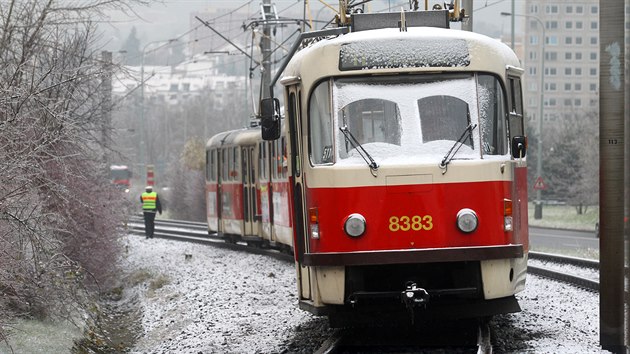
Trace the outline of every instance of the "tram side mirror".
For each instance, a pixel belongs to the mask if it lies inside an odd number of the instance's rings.
[[[527,141],[526,137],[522,136],[514,136],[512,139],[511,148],[512,152],[512,156],[515,158],[520,158],[525,157],[527,148]]]
[[[280,104],[278,98],[265,98],[261,100],[261,120],[262,138],[265,140],[275,140],[279,138],[281,133],[280,126],[280,110],[279,108]]]

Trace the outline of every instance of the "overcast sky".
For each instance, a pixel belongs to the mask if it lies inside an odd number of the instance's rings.
[[[110,17],[111,22],[103,25],[105,49],[113,51],[118,51],[135,25],[142,44],[150,41],[165,40],[178,37],[190,29],[189,16],[191,12],[202,11],[211,8],[220,8],[233,9],[246,4],[249,12],[254,14],[259,8],[262,0],[156,0],[151,6],[134,8],[138,16],[129,16],[119,13],[112,13]],[[474,5],[474,31],[486,34],[493,31],[509,36],[511,30],[509,18],[500,16],[501,11],[511,12],[512,0],[475,0]],[[374,0],[370,5],[372,11],[380,11],[388,9],[398,10],[402,7],[408,8],[409,0]],[[287,9],[301,13],[303,8],[303,0],[272,0],[279,12]],[[320,1],[310,0],[311,16],[315,17],[318,12],[322,19],[332,18],[332,11],[326,8],[322,9],[323,5]],[[515,0],[516,13],[523,13],[524,0]],[[328,0],[326,2],[337,9],[337,2]],[[438,2],[431,0],[430,4]]]

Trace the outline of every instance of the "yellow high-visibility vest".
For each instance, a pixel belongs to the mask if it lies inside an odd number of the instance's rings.
[[[141,194],[142,204],[142,209],[145,210],[155,210],[157,206],[156,204],[157,194],[158,193],[154,192],[149,193],[145,192]]]

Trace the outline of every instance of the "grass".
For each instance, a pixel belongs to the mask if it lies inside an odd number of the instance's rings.
[[[534,204],[529,202],[528,209],[528,221],[530,226],[534,226],[563,229],[594,231],[596,223],[599,221],[599,206],[590,206],[580,214],[577,213],[577,209],[573,206],[567,205],[543,205],[542,219],[536,220],[534,217]],[[532,247],[532,251],[560,254],[568,256],[599,260],[599,249],[580,249],[582,248],[569,249],[565,248],[561,249],[550,249],[539,247]]]
[[[528,221],[530,226],[534,226],[554,228],[567,229],[594,231],[596,223],[599,221],[599,206],[589,206],[583,214],[578,214],[575,207],[567,205],[543,205],[542,219],[538,220],[534,219],[534,203],[529,203],[528,209],[529,217]]]
[[[70,353],[74,342],[82,337],[82,333],[80,329],[68,322],[53,322],[33,320],[18,319],[15,325],[13,334],[10,338],[11,348],[8,347],[6,343],[0,343],[0,353],[10,353],[23,354],[36,354],[40,353],[44,354],[55,353]]]

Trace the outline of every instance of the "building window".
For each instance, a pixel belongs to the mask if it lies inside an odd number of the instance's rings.
[[[557,14],[558,12],[558,6],[556,5],[547,5],[545,9],[546,13],[549,14]]]
[[[583,22],[581,21],[576,21],[575,24],[575,28],[578,29],[582,29],[583,27]]]
[[[575,40],[575,44],[577,45],[581,45],[583,41],[582,38],[583,37],[576,37]]]
[[[574,99],[574,106],[576,107],[580,107],[582,104],[581,99],[577,98],[578,99]]]
[[[574,91],[582,91],[582,84],[580,83],[575,83],[574,86]]]
[[[576,52],[575,55],[575,60],[582,60],[582,53],[580,52]]]
[[[577,14],[583,14],[584,10],[583,6],[579,5],[575,8]]]
[[[590,28],[594,30],[598,28],[598,22],[596,21],[592,21],[590,27],[592,27]]]
[[[529,59],[532,60],[536,60],[537,58],[537,52],[535,51],[530,51],[529,54]]]
[[[565,45],[571,45],[572,43],[572,37],[565,37]]]
[[[528,87],[528,91],[533,92],[539,91],[538,90],[538,86],[536,82],[529,82]]]
[[[530,44],[533,45],[537,45],[538,43],[538,36],[534,35],[530,36]]]
[[[538,12],[538,5],[536,4],[532,4],[531,6],[530,4],[530,9],[529,9],[531,14],[537,14]]]
[[[566,22],[565,23],[565,29],[572,29],[573,27],[573,22],[569,21],[568,21]]]
[[[593,83],[589,84],[589,90],[592,92],[596,92],[597,90],[597,84]]]
[[[566,5],[565,12],[565,13],[569,14],[573,13],[573,6],[569,5],[567,7]]]
[[[545,24],[546,29],[557,29],[558,27],[558,22],[556,21],[547,21]]]
[[[572,58],[572,53],[570,52],[565,52],[565,60],[571,60]]]
[[[567,75],[571,75],[572,73],[572,69],[570,67],[566,67],[568,68],[565,68],[565,73],[563,74]]]
[[[564,106],[569,106],[570,108],[572,101],[571,99],[570,99],[564,99]]]
[[[557,36],[553,35],[554,36],[548,36],[547,39],[547,44],[552,45],[556,45],[558,44],[558,40]]]
[[[597,76],[597,68],[590,68],[589,71],[590,75],[593,76]]]
[[[597,60],[597,52],[591,52],[590,55],[590,59],[593,60]]]
[[[537,71],[536,67],[529,67],[529,75],[531,76],[535,76],[537,72]]]
[[[597,14],[598,12],[598,7],[594,5],[592,6],[591,7],[591,14]]]
[[[555,83],[545,83],[545,91],[557,91],[557,84]]]
[[[598,38],[596,37],[591,37],[590,39],[590,43],[593,45],[597,45],[598,41]]]
[[[571,91],[571,86],[573,86],[569,83],[565,83],[564,86],[564,91],[568,91],[567,92]]]
[[[546,52],[545,55],[545,59],[549,61],[557,61],[557,52]]]
[[[581,76],[582,74],[582,68],[575,68],[575,76]],[[577,83],[576,86],[577,88]]]
[[[537,105],[537,103],[536,98],[530,97],[528,100],[528,106],[532,107]]]
[[[178,91],[178,84],[170,84],[169,90],[170,92],[174,92]]]

